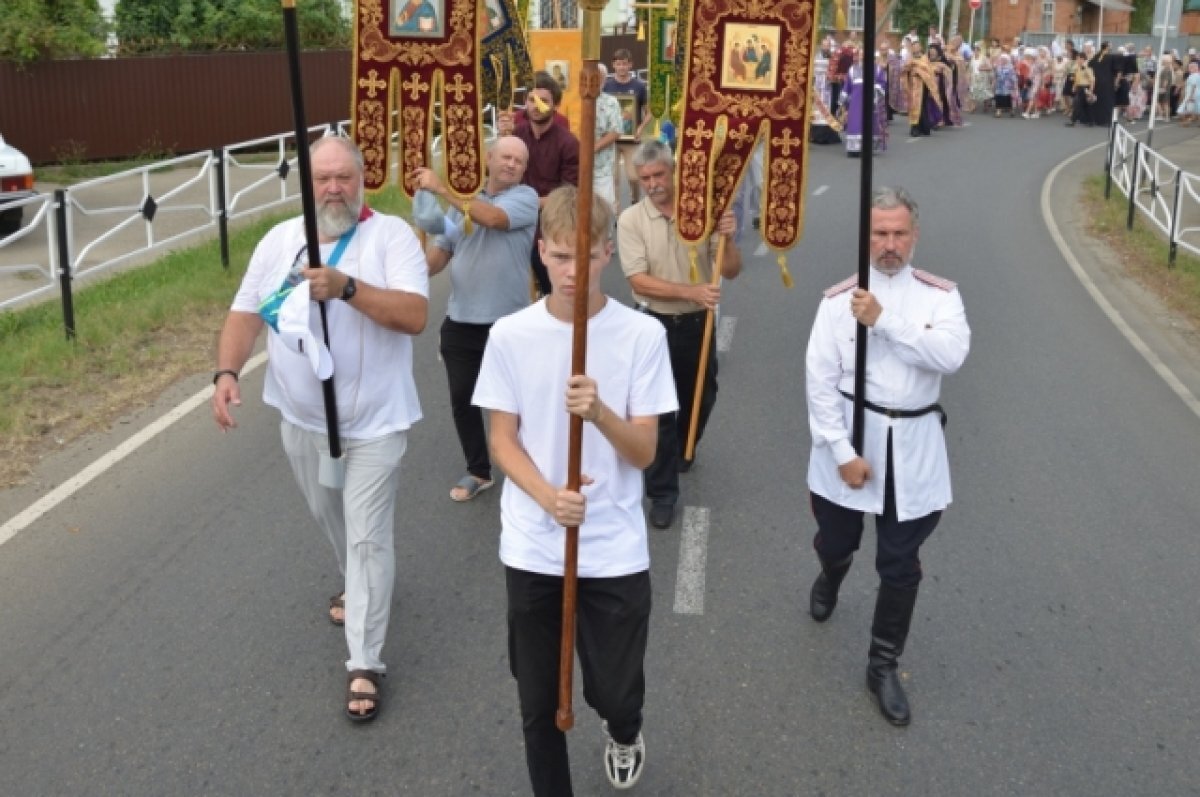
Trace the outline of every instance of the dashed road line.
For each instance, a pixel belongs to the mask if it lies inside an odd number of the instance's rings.
[[[709,508],[686,506],[684,510],[676,584],[674,612],[678,614],[703,615],[704,609],[705,577],[709,523]]]
[[[737,318],[730,316],[722,316],[719,321],[716,332],[716,344],[718,353],[725,353],[729,351],[731,347],[733,335],[737,324]]]
[[[830,186],[825,184],[823,184],[817,188],[813,191],[812,196],[820,196],[828,190]]]
[[[0,546],[5,543],[78,491],[195,409],[210,400],[214,388],[205,387],[101,457],[14,517],[0,526]],[[266,353],[262,352],[251,359],[242,370],[242,376],[266,363]]]

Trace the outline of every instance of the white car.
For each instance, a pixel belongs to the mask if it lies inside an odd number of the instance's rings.
[[[11,234],[20,229],[23,215],[23,207],[8,208],[6,206],[16,201],[35,196],[33,170],[27,157],[18,150],[6,144],[0,135],[0,236]]]

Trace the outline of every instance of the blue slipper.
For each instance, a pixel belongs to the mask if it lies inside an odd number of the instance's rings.
[[[472,499],[481,492],[490,488],[495,484],[493,480],[482,480],[469,473],[461,478],[450,492],[451,499],[457,502],[464,502]]]

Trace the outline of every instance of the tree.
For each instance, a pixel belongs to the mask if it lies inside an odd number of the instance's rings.
[[[42,60],[99,56],[105,52],[107,25],[100,11],[97,0],[5,0],[4,9],[0,16],[0,59],[23,65]]]
[[[117,34],[121,53],[146,53],[281,49],[284,43],[279,0],[119,0],[116,8]],[[349,21],[344,17],[339,0],[306,0],[297,4],[299,30],[302,46],[321,48],[346,47],[349,43]]]
[[[905,33],[914,29],[923,37],[930,26],[936,27],[939,23],[939,9],[937,3],[932,0],[899,0],[894,15],[897,29]]]
[[[1129,33],[1152,33],[1152,25],[1154,24],[1155,0],[1131,0],[1134,8],[1130,16]]]

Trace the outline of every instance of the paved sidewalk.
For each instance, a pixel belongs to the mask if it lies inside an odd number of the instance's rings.
[[[1057,226],[1071,255],[1132,331],[1193,396],[1200,397],[1200,332],[1190,322],[1167,310],[1162,301],[1128,276],[1119,256],[1103,241],[1088,235],[1081,203],[1083,183],[1088,176],[1104,174],[1105,147],[1097,147],[1072,161],[1058,173],[1050,187],[1049,203],[1053,219],[1046,221]],[[1200,175],[1200,128],[1182,128],[1175,124],[1163,126],[1156,124],[1153,141],[1154,149],[1174,164],[1191,173]],[[1129,128],[1144,141],[1145,122]]]

